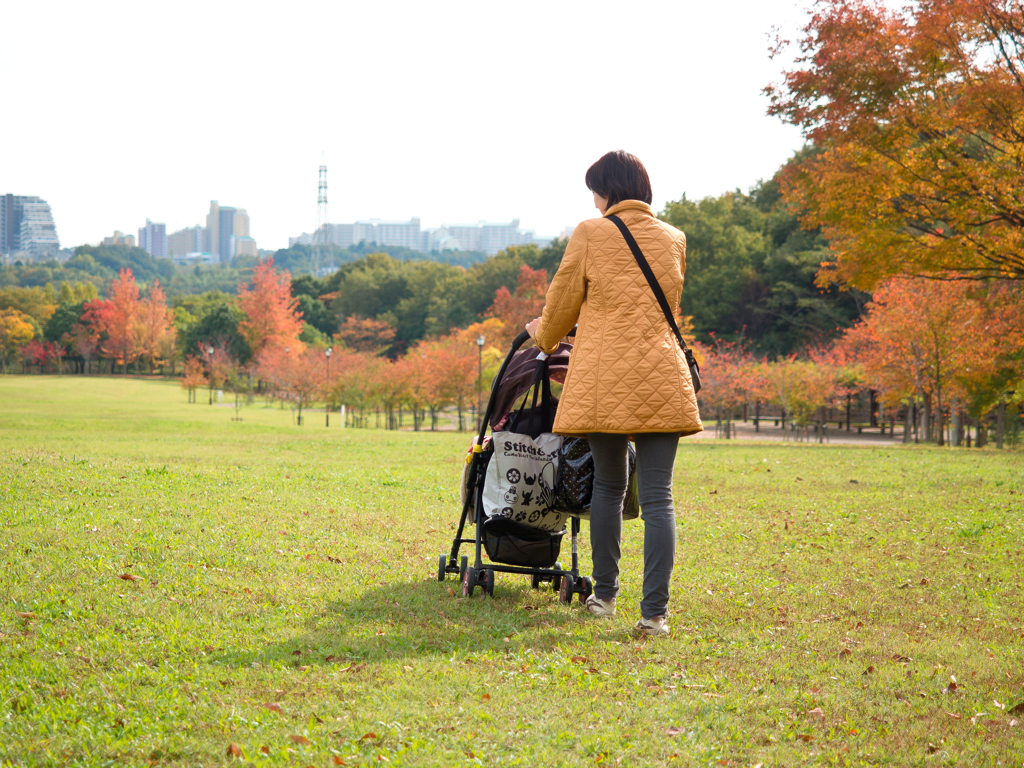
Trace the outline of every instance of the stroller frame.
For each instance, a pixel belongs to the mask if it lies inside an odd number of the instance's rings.
[[[531,576],[531,585],[535,590],[545,583],[551,583],[561,602],[570,603],[575,594],[582,603],[593,593],[592,583],[589,577],[579,575],[578,552],[578,537],[580,530],[580,518],[574,515],[570,516],[569,527],[571,538],[571,567],[566,569],[557,561],[552,568],[535,568],[490,562],[484,563],[482,557],[485,519],[482,501],[485,466],[483,443],[496,402],[498,388],[515,354],[530,337],[525,330],[514,339],[493,383],[486,410],[481,419],[479,433],[470,457],[466,493],[459,524],[449,553],[439,555],[437,577],[443,582],[448,574],[458,574],[462,587],[462,596],[471,597],[476,587],[481,585],[485,596],[493,596],[496,572],[527,575]],[[461,545],[473,545],[475,554],[473,565],[469,566],[468,555],[459,556]],[[470,521],[470,510],[476,534],[472,539],[464,536],[466,524]]]

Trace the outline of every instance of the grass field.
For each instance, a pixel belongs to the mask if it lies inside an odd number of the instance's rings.
[[[1024,575],[1024,454],[896,446],[880,448],[683,440],[677,463],[678,550],[668,640],[637,640],[628,631],[638,616],[642,525],[626,523],[619,616],[595,621],[520,578],[499,575],[495,599],[456,597],[457,583],[435,580],[437,554],[448,548],[458,510],[458,481],[467,435],[325,429],[320,415],[295,428],[288,412],[255,404],[235,423],[232,409],[187,404],[184,392],[169,384],[132,380],[5,376],[0,384],[0,758],[14,765],[553,765],[894,765],[1024,765]]]

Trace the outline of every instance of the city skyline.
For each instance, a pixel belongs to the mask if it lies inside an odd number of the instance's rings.
[[[172,232],[196,225],[194,199],[244,201],[259,246],[273,250],[317,224],[317,169],[321,159],[331,168],[331,221],[401,220],[418,214],[425,229],[450,221],[505,221],[518,216],[523,227],[548,237],[597,214],[582,180],[587,167],[607,150],[624,148],[640,156],[651,172],[655,209],[678,197],[715,195],[768,178],[803,143],[799,131],[765,115],[764,86],[778,77],[786,62],[767,58],[773,26],[788,30],[804,21],[801,8],[791,0],[733,3],[727,9],[657,0],[624,17],[615,2],[548,4],[528,0],[512,6],[443,2],[439,6],[293,3],[284,13],[267,7],[182,1],[171,15],[152,7],[101,0],[97,5],[65,4],[55,25],[45,4],[17,3],[5,11],[5,22],[22,32],[0,46],[0,64],[9,101],[33,119],[8,119],[0,155],[0,176],[7,188],[40,194],[51,203],[64,244],[97,242],[115,227],[133,231],[149,217]],[[132,102],[134,93],[177,105],[162,119],[115,122],[87,118],[110,104]],[[342,45],[312,46],[307,39],[312,30],[376,30],[372,35],[346,34]],[[230,77],[233,109],[224,109],[224,93],[209,87],[211,72]],[[195,56],[174,48],[186,38]],[[117,46],[95,45],[97,40],[118,40]]]

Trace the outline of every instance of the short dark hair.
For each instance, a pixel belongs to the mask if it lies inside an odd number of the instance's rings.
[[[651,205],[653,198],[652,190],[648,174],[642,162],[635,156],[622,150],[618,150],[606,153],[586,171],[585,181],[587,188],[601,196],[607,198],[609,207],[625,200],[639,200]]]

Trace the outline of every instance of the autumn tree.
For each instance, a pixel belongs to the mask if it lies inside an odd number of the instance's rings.
[[[353,351],[378,355],[383,354],[393,343],[396,333],[395,329],[386,321],[354,316],[346,317],[335,338]]]
[[[140,302],[138,310],[138,346],[139,354],[147,359],[150,373],[153,373],[154,365],[166,362],[174,353],[176,333],[173,323],[173,314],[167,305],[163,291],[157,278],[153,284],[147,297]]]
[[[34,330],[25,313],[13,308],[0,310],[0,365],[4,374],[7,373],[6,365],[7,359],[11,354],[30,342],[34,336]]]
[[[783,176],[786,194],[805,209],[803,222],[808,228],[821,227],[836,257],[834,268],[821,274],[823,282],[836,279],[868,291],[887,277],[908,276],[1024,279],[1024,200],[1019,193],[1024,171],[1024,5],[1018,0],[924,0],[898,11],[877,0],[821,0],[803,30],[796,67],[784,73],[782,84],[769,85],[770,113],[802,128],[818,150]]]
[[[514,293],[503,286],[498,288],[495,292],[493,303],[483,314],[484,317],[500,319],[504,325],[500,331],[502,344],[507,344],[524,329],[527,323],[540,316],[544,309],[546,293],[549,284],[547,273],[542,269],[534,269],[525,264],[520,267],[517,284]]]
[[[127,365],[137,357],[139,349],[139,331],[138,324],[140,309],[139,290],[130,269],[122,269],[118,278],[113,281],[106,302],[86,302],[86,311],[98,331],[107,334],[102,344],[103,353],[112,359],[123,362],[123,375],[127,375]]]
[[[184,366],[184,374],[181,380],[181,386],[187,390],[188,394],[188,402],[193,403],[197,402],[196,395],[197,388],[207,385],[206,367],[202,361],[193,355],[191,355],[186,358]]]
[[[245,284],[239,285],[238,303],[246,318],[238,325],[239,332],[248,344],[254,358],[258,358],[263,349],[281,349],[288,347],[297,351],[302,345],[297,338],[303,329],[301,312],[297,310],[298,300],[292,297],[288,272],[276,273],[273,258],[257,264],[253,272],[253,284],[251,288]]]
[[[727,439],[732,436],[731,421],[736,411],[753,398],[756,390],[758,369],[745,345],[740,342],[725,341],[713,337],[714,345],[695,345],[695,353],[700,352],[702,386],[698,396],[699,402],[715,414],[717,423],[716,432],[720,430],[724,415],[725,423],[722,435]]]

